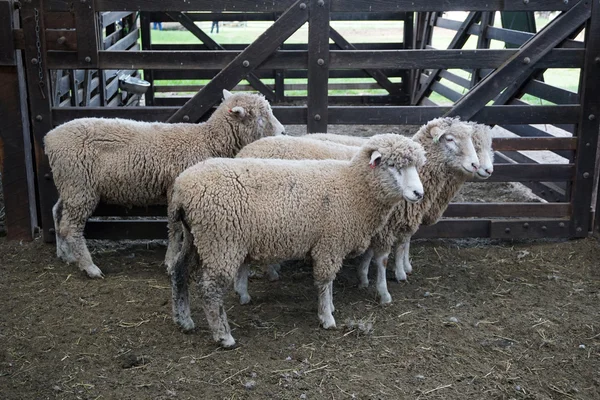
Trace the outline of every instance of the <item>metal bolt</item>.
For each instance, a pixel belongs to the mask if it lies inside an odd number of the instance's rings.
[[[565,5],[569,3],[569,0],[563,0],[563,2]]]
[[[249,67],[250,64],[248,60],[244,60],[242,64],[244,67]]]
[[[305,3],[301,3],[299,6],[301,10],[302,10],[306,9],[306,5]]]
[[[324,63],[325,63],[323,59],[319,58],[317,61],[317,64],[320,66],[324,65]]]
[[[38,115],[35,117],[36,121],[42,121],[43,119],[42,115]]]
[[[578,232],[582,232],[582,228],[581,227],[577,227],[576,230]]]
[[[88,57],[85,57],[84,61],[88,63],[92,62],[91,61],[91,57],[87,56]]]
[[[587,179],[588,177],[589,179],[590,174],[588,172],[584,172],[583,174],[583,178]]]
[[[62,36],[57,39],[57,43],[61,45],[65,43],[66,42],[66,38],[63,36]]]
[[[49,228],[48,232],[51,234],[54,234],[55,232],[55,228]]]
[[[527,229],[529,228],[529,223],[524,223],[523,226],[526,230]]]
[[[523,63],[525,64],[529,64],[531,61],[530,57],[526,57],[523,59]]]
[[[523,0],[524,5],[525,4],[528,4],[529,2],[529,0]]]
[[[547,228],[544,224],[541,228],[542,231],[546,231],[547,229]]]
[[[31,61],[32,64],[37,65],[38,63],[38,59],[36,58],[32,58]]]
[[[314,120],[319,121],[321,120],[321,118],[320,114],[315,114],[314,119]]]
[[[46,173],[45,175],[44,173],[44,178],[48,180],[52,179],[51,178],[51,177],[50,173]]]
[[[595,61],[596,64],[600,64],[600,57],[596,57],[594,61]]]
[[[509,234],[511,231],[511,229],[509,228],[505,228],[505,233]]]
[[[560,228],[564,228],[565,226],[564,222],[560,222],[559,225]]]
[[[589,120],[592,121],[597,117],[593,114],[590,114],[588,117]]]
[[[184,122],[188,122],[190,119],[191,118],[187,115],[184,115],[182,118],[182,119]]]
[[[318,6],[323,7],[324,5],[324,1],[322,0],[318,0],[317,2]]]
[[[591,146],[590,142],[588,142],[584,145],[587,147],[590,147]]]

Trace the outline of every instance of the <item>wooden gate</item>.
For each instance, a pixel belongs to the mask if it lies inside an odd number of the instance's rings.
[[[491,181],[522,182],[547,201],[540,203],[451,203],[441,223],[419,230],[420,237],[491,237],[495,238],[584,237],[592,230],[593,214],[591,207],[600,112],[600,99],[595,91],[600,81],[600,4],[596,1],[531,0],[447,1],[286,0],[271,2],[237,0],[180,2],[166,1],[81,0],[76,2],[57,0],[32,0],[21,4],[17,18],[10,12],[16,3],[0,0],[2,21],[18,24],[4,29],[12,38],[1,45],[24,59],[28,113],[36,164],[27,161],[27,137],[13,115],[11,129],[3,131],[4,143],[17,143],[15,155],[35,172],[37,196],[32,196],[33,173],[27,182],[27,168],[18,168],[18,186],[13,189],[5,166],[5,191],[12,200],[11,192],[27,188],[33,203],[37,204],[45,241],[53,241],[52,206],[57,196],[42,145],[43,136],[54,126],[79,117],[119,117],[150,121],[195,122],[205,119],[220,99],[222,88],[255,89],[274,102],[274,112],[283,124],[306,124],[309,132],[326,132],[328,124],[417,125],[446,114],[506,128],[517,136],[494,139],[497,165]],[[126,219],[90,219],[85,232],[89,238],[165,238],[164,207],[127,210],[101,205],[95,216],[122,216]],[[330,25],[332,20],[401,20],[404,26],[396,43],[352,44]],[[221,20],[274,21],[254,42],[242,46],[217,43],[194,23],[213,19],[216,12]],[[152,42],[151,21],[177,21],[202,42],[197,45],[165,45]],[[530,26],[519,31],[494,25],[496,11],[530,17],[534,11],[559,11],[559,15],[538,33]],[[329,96],[329,78],[342,77],[372,77],[372,84],[385,92],[378,96]],[[115,71],[141,72],[153,85],[143,98],[144,106],[136,106],[140,98],[117,87]],[[548,68],[577,68],[582,72],[577,92],[547,84],[542,76]],[[168,90],[160,81],[172,77],[211,81],[178,88],[182,91],[198,90],[191,98],[163,99],[156,94]],[[286,78],[306,78],[307,97],[298,99],[285,94]],[[35,227],[35,212],[17,203],[7,213],[32,217],[9,223],[9,227]],[[548,150],[566,159],[563,163],[541,164],[521,152]],[[438,27],[457,31],[447,49],[433,48],[432,37]],[[308,41],[303,45],[287,44],[286,40],[308,22]],[[553,125],[567,134],[559,138],[539,128],[537,124]],[[463,22],[445,18],[447,11],[469,11]],[[463,48],[471,36],[477,37],[477,49]],[[545,101],[536,106],[524,99],[526,94]],[[436,92],[452,102],[447,104],[434,103]],[[504,41],[502,48],[489,47],[493,41]],[[455,72],[467,70],[469,78]],[[142,47],[136,47],[139,31]],[[584,40],[577,39],[583,30]]]

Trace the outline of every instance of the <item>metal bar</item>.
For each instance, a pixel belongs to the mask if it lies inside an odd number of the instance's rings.
[[[46,156],[43,149],[43,136],[52,129],[51,96],[49,89],[49,76],[47,72],[46,52],[44,36],[45,29],[44,20],[41,15],[43,8],[42,0],[32,0],[22,4],[21,17],[25,42],[24,56],[26,71],[27,88],[31,121],[31,128],[33,135],[33,143],[36,160],[36,171],[37,187],[39,196],[38,201],[40,212],[40,221],[43,228],[42,232],[44,241],[49,242],[54,241],[52,207],[59,196],[53,183],[47,156]],[[40,43],[39,50],[36,43]]]
[[[571,232],[574,237],[585,237],[593,228],[591,202],[594,184],[594,173],[599,132],[600,112],[600,97],[597,90],[600,86],[600,5],[599,1],[592,1],[591,6],[591,16],[585,28],[586,36],[585,35],[586,51],[585,62],[581,75],[580,90],[579,94],[582,106],[581,118],[577,128],[578,148],[576,152],[576,176],[571,189],[571,196],[573,208],[573,213],[571,223]]]
[[[323,132],[327,132],[328,118],[328,98],[329,46],[328,46],[330,34],[329,17],[330,0],[309,0],[309,15],[308,20],[309,24],[308,41],[308,71],[307,106],[308,110],[307,133]]]
[[[515,83],[518,78],[531,73],[535,68],[540,68],[537,63],[557,45],[563,41],[576,29],[590,17],[590,2],[580,1],[568,11],[558,17],[550,23],[539,33],[520,48],[517,53],[513,56],[501,67],[489,75],[458,101],[447,116],[459,116],[465,119],[471,119],[486,103],[495,98],[506,88],[500,98],[502,99],[513,93],[520,88]]]
[[[448,49],[457,49],[462,48],[469,38],[468,31],[470,27],[478,22],[481,18],[481,12],[471,12],[462,23],[448,46]],[[425,83],[422,84],[420,89],[414,98],[414,105],[418,104],[422,99],[422,98],[430,95],[432,84],[438,80],[441,69],[436,69],[431,71]]]
[[[278,46],[282,43],[306,22],[308,18],[308,11],[306,5],[302,0],[298,0],[272,25],[220,72],[199,92],[184,106],[169,118],[168,122],[197,121],[221,98],[222,89],[231,89],[250,72],[257,67],[269,56],[275,51]]]

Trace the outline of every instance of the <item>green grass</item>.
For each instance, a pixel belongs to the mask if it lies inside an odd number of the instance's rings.
[[[332,26],[351,43],[399,42],[403,40],[403,23],[398,21],[379,21],[375,23],[368,21],[332,21]],[[207,33],[216,41],[221,44],[247,44],[252,42],[273,23],[267,22],[248,22],[246,27],[228,25],[224,27],[221,22],[219,34],[210,34],[211,21],[198,23],[199,27]],[[550,69],[545,72],[544,77],[546,83],[577,93],[579,79],[579,69]],[[152,44],[201,44],[200,40],[187,31],[173,30],[152,30]],[[439,28],[435,28],[433,40],[433,46],[440,49],[446,48],[456,32]],[[349,89],[345,90],[330,90],[329,95],[381,95],[387,93],[384,89]],[[285,42],[288,43],[306,43],[308,36],[308,27],[306,23]],[[155,81],[159,85],[204,85],[209,81],[203,80],[169,80],[165,81]],[[372,78],[348,78],[346,79],[330,79],[330,83],[375,83]],[[554,104],[526,94],[522,99],[531,104],[539,105]],[[444,106],[453,103],[449,100],[434,92],[429,99]],[[449,81],[442,80],[443,84],[462,94],[466,93],[466,89]],[[286,90],[286,96],[306,96],[306,90]],[[465,49],[475,49],[477,45],[477,37],[471,37],[464,46]],[[490,49],[504,49],[504,42],[491,41]],[[286,79],[286,84],[306,84],[306,79]],[[537,18],[536,22],[538,30],[549,22],[548,19]],[[452,72],[470,80],[470,73],[460,70],[453,70]],[[274,80],[264,80],[265,84],[272,85]],[[500,26],[500,18],[496,18],[495,26]],[[390,79],[398,81],[399,77]]]

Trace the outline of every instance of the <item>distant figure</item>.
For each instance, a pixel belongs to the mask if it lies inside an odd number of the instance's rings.
[[[218,20],[214,20],[213,22],[212,20],[211,32],[210,30],[211,35],[213,32],[213,30],[216,26],[216,32],[218,35],[219,31],[219,22]]]
[[[162,22],[153,22],[153,28],[154,30],[158,29],[158,30],[162,31]]]

